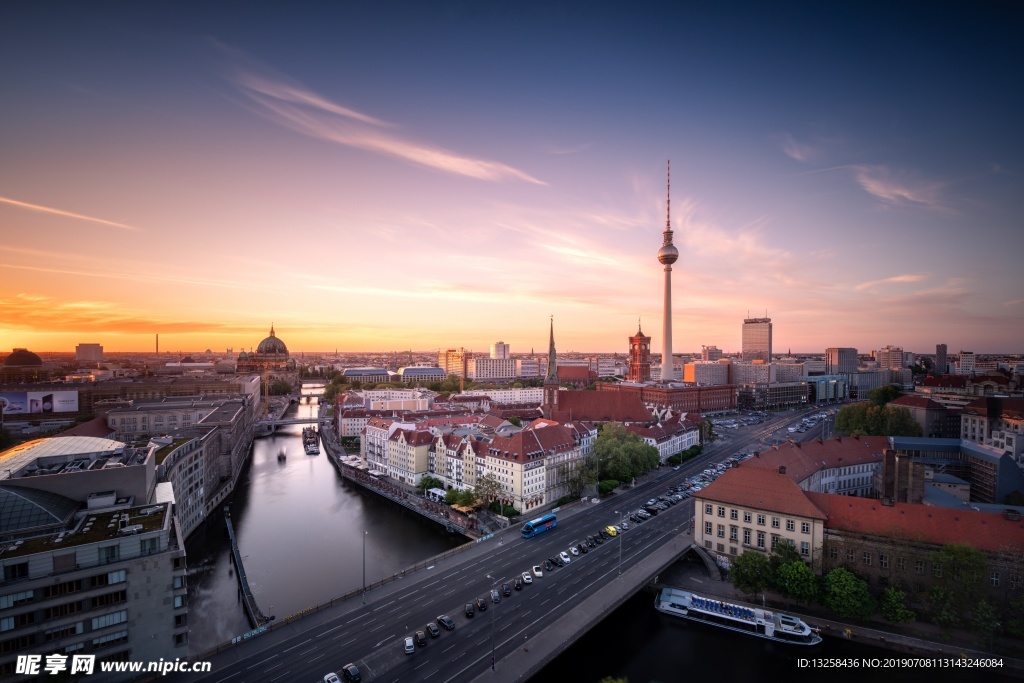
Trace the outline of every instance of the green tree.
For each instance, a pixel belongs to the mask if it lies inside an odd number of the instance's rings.
[[[656,467],[659,460],[657,449],[643,442],[638,435],[627,431],[622,423],[613,422],[605,424],[599,433],[595,447],[595,453],[598,459],[600,476],[627,482]]]
[[[865,401],[841,408],[836,417],[836,431],[845,434],[855,434],[885,436],[922,436],[920,425],[913,418],[908,409],[901,407],[881,406],[869,401]]]
[[[501,484],[493,474],[487,473],[478,479],[474,492],[475,496],[484,507],[488,506],[493,502],[499,499],[502,491]]]
[[[880,604],[880,610],[883,617],[892,623],[897,624],[909,622],[916,618],[916,614],[907,608],[906,603],[906,592],[890,587],[885,589]]]
[[[590,455],[580,460],[564,463],[559,466],[559,477],[566,487],[570,496],[579,498],[587,491],[597,483],[596,456]]]
[[[769,561],[771,565],[773,577],[783,565],[789,564],[795,562],[802,562],[802,559],[792,542],[786,542],[786,539],[779,539],[779,541],[769,555]]]
[[[775,574],[775,585],[783,595],[794,599],[804,604],[810,604],[816,600],[818,591],[817,579],[813,571],[806,563],[799,561],[786,563],[779,567]]]
[[[823,593],[826,606],[838,617],[859,620],[868,619],[874,611],[875,607],[866,582],[844,568],[838,567],[829,572],[824,579]]]
[[[938,604],[945,606],[949,601],[949,609],[958,616],[970,614],[974,606],[983,598],[988,571],[988,562],[986,556],[980,551],[967,545],[947,544],[941,550],[930,553],[929,558],[933,568],[934,586],[944,589],[949,594],[941,593],[937,596]]]
[[[457,500],[457,504],[461,506],[474,508],[479,506],[481,503],[474,489],[468,489],[466,490],[460,491]]]
[[[505,419],[513,425],[517,427],[522,427],[522,422],[520,418],[516,416],[511,416]]]
[[[450,489],[446,491],[445,498],[445,503],[449,505],[459,505],[461,497],[461,492],[456,489]]]
[[[883,407],[893,400],[903,395],[901,389],[896,385],[892,384],[888,384],[872,390],[868,392],[868,400],[873,404],[879,407]]]
[[[758,552],[748,551],[738,556],[732,563],[730,574],[733,585],[742,592],[753,595],[763,591],[771,585],[773,577],[770,563],[767,557]]]
[[[931,620],[948,631],[962,625],[961,613],[957,611],[952,590],[944,586],[935,586],[928,592],[929,611]]]
[[[974,607],[972,617],[972,629],[983,636],[985,644],[991,652],[993,647],[995,638],[999,634],[1001,627],[998,614],[995,608],[986,600],[981,600]]]

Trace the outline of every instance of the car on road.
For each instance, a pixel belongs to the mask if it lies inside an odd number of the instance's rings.
[[[502,593],[505,597],[509,597],[512,593],[512,589],[509,583],[503,583],[501,589]]]
[[[543,576],[543,572],[540,565],[534,565],[532,568],[532,575],[539,578]],[[532,578],[529,572],[523,572],[523,578],[524,582],[528,584],[532,583]]]
[[[495,604],[500,603],[501,599],[501,595],[497,589],[494,589],[490,591],[491,602]]]
[[[349,663],[342,668],[342,672],[346,681],[350,683],[359,683],[361,680],[361,675],[357,666],[353,663]]]
[[[618,526],[620,526],[622,530],[627,530],[629,529],[629,525],[628,522],[623,522]]]
[[[585,543],[581,543],[578,545],[578,549],[584,554],[588,553],[589,549],[588,547]]]
[[[559,556],[559,557],[563,563],[567,564],[571,562],[571,558],[570,556],[567,552],[563,551],[562,551]]]
[[[655,505],[658,501],[657,499],[653,499],[653,498],[649,500],[646,503],[647,506]]]
[[[466,603],[465,608],[465,615],[467,618],[471,618],[474,616],[475,612],[473,603]]]
[[[324,683],[340,683],[340,679],[338,677],[334,672],[329,672],[331,673],[326,674],[323,679]]]
[[[579,556],[580,554],[579,548],[576,546],[572,546],[570,549],[571,554],[574,556]]]
[[[558,556],[549,558],[552,563],[556,566],[561,568],[565,566],[565,562]]]
[[[454,630],[455,626],[454,620],[450,616],[446,615],[441,615],[436,618],[437,623],[441,626],[450,631]]]
[[[414,641],[412,636],[407,636],[404,640],[404,650],[405,654],[412,654],[415,650],[415,646]]]
[[[428,623],[425,627],[426,631],[431,638],[436,638],[440,636],[440,631],[437,625],[433,623]]]
[[[610,537],[614,537],[619,533],[614,526],[610,525],[603,530],[604,534],[605,533]]]
[[[421,647],[425,647],[427,643],[426,635],[424,631],[420,630],[415,632],[415,640],[417,645]]]
[[[596,546],[596,542],[593,536],[589,534],[586,538],[586,545],[591,548],[593,548]]]
[[[555,564],[551,561],[553,560],[549,558],[549,559],[545,561],[545,566],[544,564],[545,569],[549,572],[553,571],[555,567]]]
[[[480,597],[475,600],[475,605],[477,610],[481,612],[487,610],[487,604],[484,598]]]
[[[514,580],[513,585],[514,589],[518,591],[523,588],[523,579],[521,576],[517,576]]]

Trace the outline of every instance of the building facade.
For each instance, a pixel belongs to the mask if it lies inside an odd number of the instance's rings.
[[[847,374],[856,372],[858,367],[858,357],[856,348],[842,347],[826,348],[825,357],[825,374]]]
[[[645,382],[650,381],[651,377],[650,345],[651,339],[643,334],[639,326],[637,333],[629,339],[629,363],[626,377],[628,381],[639,382]]]
[[[772,358],[772,322],[770,318],[749,318],[744,320],[742,330],[742,361],[748,361],[760,360],[769,363]]]

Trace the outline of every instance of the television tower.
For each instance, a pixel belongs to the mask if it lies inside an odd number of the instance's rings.
[[[671,277],[672,265],[678,259],[679,253],[672,241],[673,234],[670,218],[670,160],[667,169],[667,190],[666,225],[663,235],[663,245],[658,252],[658,261],[664,265],[665,280],[664,285],[664,299],[663,326],[664,334],[662,347],[663,351],[661,375],[661,382],[666,383],[673,380],[672,343],[672,314],[671,291]]]

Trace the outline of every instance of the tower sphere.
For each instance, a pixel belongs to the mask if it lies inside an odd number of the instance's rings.
[[[659,262],[665,265],[669,265],[673,263],[678,259],[679,253],[677,248],[671,244],[667,244],[658,250],[658,258]]]

